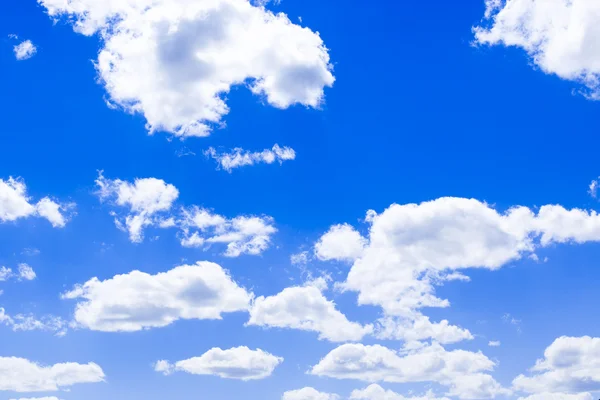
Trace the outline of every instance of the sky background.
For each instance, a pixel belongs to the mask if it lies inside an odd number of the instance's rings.
[[[57,229],[40,217],[0,223],[0,264],[15,270],[20,263],[28,263],[38,275],[31,283],[15,279],[0,282],[0,306],[11,314],[53,315],[71,321],[76,301],[60,299],[60,294],[94,277],[103,280],[138,269],[153,275],[179,265],[207,260],[220,264],[238,283],[258,295],[273,296],[289,286],[302,285],[308,270],[316,276],[327,271],[333,280],[325,294],[349,320],[368,325],[381,316],[379,306],[357,306],[357,293],[333,291],[333,282],[344,281],[353,263],[321,261],[314,257],[304,266],[292,265],[290,255],[313,250],[313,245],[334,224],[350,223],[366,238],[370,226],[364,222],[366,210],[382,212],[392,204],[418,203],[448,196],[478,199],[503,212],[518,204],[532,209],[547,204],[559,204],[566,208],[598,209],[597,201],[588,192],[588,184],[598,176],[598,104],[577,93],[582,85],[542,71],[522,48],[476,45],[472,28],[481,24],[486,4],[479,0],[428,3],[286,0],[266,8],[287,14],[291,21],[319,32],[329,52],[336,80],[317,109],[300,105],[279,110],[238,84],[225,96],[230,109],[225,126],[214,130],[209,137],[180,139],[162,131],[149,136],[144,117],[106,107],[107,93],[93,64],[102,46],[100,37],[77,34],[65,18],[55,23],[35,0],[5,0],[0,7],[0,178],[21,177],[35,202],[45,196],[76,203],[76,213],[64,228]],[[247,326],[248,313],[225,314],[222,320],[179,320],[165,327],[125,333],[72,328],[63,338],[45,330],[18,331],[0,327],[0,356],[25,358],[46,365],[64,362],[98,363],[106,375],[105,382],[69,386],[67,391],[30,393],[0,392],[0,399],[52,396],[67,400],[136,399],[280,399],[285,391],[308,387],[347,398],[352,390],[366,388],[367,382],[314,376],[305,373],[340,344],[318,339],[317,332]],[[449,350],[481,351],[497,363],[492,375],[504,387],[529,370],[558,336],[600,337],[596,315],[599,244],[554,244],[536,251],[541,263],[525,257],[508,262],[501,270],[463,269],[471,282],[451,281],[435,289],[438,297],[450,300],[452,307],[421,310],[434,321],[445,319],[472,332],[474,339],[444,346]],[[131,243],[127,234],[117,229],[109,212],[119,208],[100,201],[95,192],[99,170],[109,179],[159,178],[179,189],[179,205],[200,205],[228,218],[243,215],[271,215],[277,229],[268,248],[259,255],[222,256],[223,247],[183,248],[174,232],[148,227],[143,243]],[[200,355],[215,347],[226,349],[239,346],[258,348],[285,359],[267,379],[244,381],[180,373],[165,376],[153,370],[156,360],[181,360]],[[223,152],[236,147],[258,152],[276,144],[295,149],[296,160],[224,171],[202,153],[211,146]],[[386,389],[405,394],[433,389],[441,398],[446,388],[434,383],[379,383]],[[38,51],[31,59],[17,60],[12,48],[24,39],[32,40]],[[366,337],[361,342],[401,349],[403,342]],[[500,347],[488,347],[488,341],[501,341]]]

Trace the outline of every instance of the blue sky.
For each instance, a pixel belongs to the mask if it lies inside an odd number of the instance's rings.
[[[245,0],[106,1],[6,0],[0,11],[0,239],[0,399],[212,399],[352,400],[465,399],[590,400],[600,392],[600,330],[596,318],[600,221],[597,198],[598,102],[600,95],[599,6],[590,1],[469,0],[458,4],[436,1],[425,4],[294,1],[251,3]]]

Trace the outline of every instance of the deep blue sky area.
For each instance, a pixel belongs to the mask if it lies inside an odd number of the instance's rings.
[[[286,0],[266,7],[319,34],[330,55],[335,82],[318,108],[298,104],[281,110],[239,84],[223,95],[231,111],[209,137],[180,139],[167,132],[147,133],[145,116],[106,106],[109,96],[94,65],[103,44],[99,34],[87,36],[75,32],[67,17],[54,22],[36,0],[4,0],[0,6],[0,179],[21,178],[33,203],[46,196],[78,205],[65,228],[55,229],[42,217],[0,222],[0,265],[14,269],[27,262],[38,274],[32,282],[0,281],[0,305],[9,314],[54,315],[71,322],[77,300],[60,299],[61,294],[94,277],[104,280],[138,269],[151,274],[167,271],[180,264],[206,260],[221,264],[239,284],[259,295],[274,296],[288,286],[301,285],[309,270],[314,277],[326,270],[333,280],[325,294],[348,319],[367,325],[384,314],[376,305],[358,306],[357,292],[336,290],[333,284],[344,282],[353,262],[326,262],[313,255],[313,244],[334,224],[348,223],[368,238],[367,209],[381,213],[392,204],[419,203],[445,197],[472,198],[486,203],[502,213],[519,204],[535,210],[546,204],[590,210],[598,209],[597,201],[588,192],[588,184],[600,174],[597,161],[600,105],[578,93],[584,86],[541,69],[522,48],[476,44],[472,28],[483,23],[484,0],[415,2]],[[19,357],[48,365],[64,362],[97,363],[105,373],[105,382],[62,387],[61,391],[21,392],[3,390],[0,365],[0,400],[53,396],[65,400],[144,399],[277,400],[288,390],[310,387],[348,399],[351,391],[364,388],[369,381],[312,376],[306,372],[340,344],[317,339],[318,333],[300,330],[246,326],[246,312],[226,314],[222,320],[180,320],[163,327],[125,333],[72,327],[63,338],[43,330],[16,331],[0,324],[0,357]],[[447,320],[472,332],[474,339],[444,346],[448,350],[481,351],[497,364],[492,375],[506,389],[517,375],[527,373],[552,342],[561,336],[600,337],[596,317],[599,245],[594,243],[573,244],[576,239],[539,248],[537,263],[524,253],[497,270],[463,269],[471,282],[451,281],[437,287],[436,296],[450,300],[451,307],[421,309],[433,321]],[[204,249],[180,247],[178,231],[147,227],[143,243],[131,243],[126,232],[117,229],[109,212],[119,207],[99,200],[95,183],[101,170],[107,179],[158,178],[179,190],[176,208],[198,204],[230,219],[240,215],[271,216],[277,229],[268,248],[259,255],[223,256],[220,245]],[[245,381],[179,372],[166,376],[153,370],[156,360],[178,361],[198,356],[215,347],[226,349],[239,346],[262,349],[285,359],[267,379]],[[202,153],[208,149],[262,151],[276,144],[295,149],[296,160],[224,171]],[[431,389],[441,398],[449,386],[427,380],[423,382],[377,382],[385,388],[409,396]],[[28,60],[16,60],[13,47],[26,39],[34,43],[38,52]],[[361,343],[400,349],[404,342],[366,336]],[[308,250],[307,266],[291,265],[290,255]],[[325,397],[289,398],[284,400],[333,400]],[[501,347],[488,347],[490,340],[502,341]],[[505,398],[526,396],[516,390]]]

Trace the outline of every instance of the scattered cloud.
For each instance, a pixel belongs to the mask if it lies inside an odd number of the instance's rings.
[[[0,391],[29,392],[42,392],[64,390],[76,384],[91,383],[96,383],[104,381],[104,374],[100,366],[94,363],[83,364],[73,363],[62,363],[49,366],[45,366],[28,360],[23,358],[9,357],[0,357],[0,376],[4,378],[0,380]]]
[[[377,322],[376,329],[376,337],[380,339],[385,339],[402,340],[406,342],[413,342],[431,339],[442,344],[450,344],[459,342],[465,340],[471,340],[474,338],[470,331],[451,324],[446,320],[436,323],[432,323],[429,318],[419,313],[415,313],[411,318],[389,317],[380,318]]]
[[[0,324],[4,324],[16,332],[23,331],[44,331],[54,333],[54,335],[60,337],[65,336],[68,330],[68,322],[62,319],[62,318],[50,315],[45,316],[40,319],[31,314],[20,314],[12,316],[6,314],[5,309],[0,308]]]
[[[451,400],[445,397],[437,397],[431,390],[422,396],[412,396],[406,397],[387,389],[387,391],[377,384],[373,384],[362,390],[354,390],[350,396],[350,400]]]
[[[354,341],[360,341],[364,336],[373,332],[373,325],[362,326],[358,323],[349,321],[345,315],[336,309],[335,303],[326,299],[322,292],[320,287],[308,284],[307,286],[287,288],[275,296],[266,297],[262,296],[255,299],[250,312],[250,319],[246,325],[255,326],[270,327],[305,330],[319,333],[319,339],[335,342]]]
[[[75,311],[74,318],[79,327],[98,331],[115,332],[123,331],[127,332],[166,326],[180,319],[222,319],[222,314],[248,310],[253,295],[238,285],[222,267],[217,264],[208,262],[199,262],[194,265],[183,265],[169,271],[152,275],[139,271],[135,271],[102,281],[95,277],[82,285],[76,285],[74,289],[62,295],[63,299],[73,299],[78,301]]]
[[[534,64],[547,74],[553,74],[563,79],[577,82],[586,86],[589,98],[600,99],[600,51],[595,44],[600,40],[600,31],[596,28],[600,22],[599,6],[595,1],[577,0],[538,1],[524,0],[486,0],[486,10],[483,26],[475,27],[474,31],[476,43],[484,45],[501,45],[521,48],[527,52]]]
[[[268,149],[258,152],[250,152],[240,148],[236,148],[232,151],[228,153],[219,153],[212,147],[205,151],[204,155],[213,159],[217,162],[218,167],[230,173],[235,169],[246,166],[250,166],[261,163],[270,164],[277,162],[281,165],[284,161],[293,160],[297,157],[294,150],[288,147],[281,147],[276,143],[272,149]]]
[[[597,194],[598,188],[599,183],[598,180],[592,180],[592,181],[589,186],[588,192],[592,198],[597,198]]]
[[[592,400],[595,398],[589,393],[568,394],[566,393],[539,393],[541,394],[536,394],[525,397],[519,397],[519,400]]]
[[[11,268],[4,267],[0,267],[0,282],[9,280],[10,279],[16,279],[20,281],[31,281],[35,279],[37,275],[36,274],[32,267],[25,263],[21,263],[18,267],[18,272],[15,274]]]
[[[315,389],[311,387],[306,387],[304,388],[285,392],[282,397],[282,400],[337,400],[341,397],[335,394],[320,392]]]
[[[345,344],[333,350],[311,369],[311,374],[340,379],[354,379],[369,382],[412,383],[421,382],[434,382],[449,388],[447,396],[455,396],[461,399],[473,399],[492,398],[498,395],[510,394],[509,390],[505,389],[486,372],[493,370],[495,363],[480,352],[476,353],[462,350],[447,351],[440,345],[435,343],[430,345],[421,344],[402,353],[387,348],[379,345],[369,346],[361,344]]]
[[[275,356],[260,349],[252,350],[244,346],[225,350],[218,348],[213,348],[201,356],[181,361],[171,364],[164,360],[158,361],[155,365],[155,371],[168,375],[177,372],[184,372],[196,375],[212,375],[229,379],[236,379],[245,381],[263,379],[269,377],[277,366],[283,361],[283,358]]]
[[[499,347],[501,346],[501,342],[499,341],[489,341],[488,344],[488,346],[493,347]]]
[[[213,127],[223,123],[223,118],[229,111],[225,97],[233,86],[244,85],[274,107],[284,109],[296,104],[317,108],[323,103],[324,88],[333,86],[334,79],[328,51],[318,33],[292,23],[284,13],[275,14],[246,0],[218,0],[207,2],[190,2],[186,0],[127,0],[115,2],[100,0],[80,0],[76,2],[66,2],[62,0],[39,0],[53,19],[64,17],[74,24],[74,30],[85,35],[101,34],[102,45],[96,65],[99,76],[106,89],[111,103],[129,112],[144,114],[149,132],[166,131],[180,137],[207,136]]]
[[[329,231],[322,236],[315,245],[314,251],[317,258],[324,261],[330,260],[347,261],[353,261],[360,257],[367,242],[353,227],[347,224],[332,226]]]
[[[310,255],[308,251],[302,251],[302,252],[290,255],[290,261],[292,265],[301,266],[303,266],[307,264],[310,258]]]
[[[50,397],[44,397],[28,398],[10,399],[11,400],[60,400],[59,398],[52,396]]]
[[[16,59],[20,61],[29,59],[33,57],[37,52],[37,47],[29,40],[25,40],[13,48]]]
[[[31,199],[27,194],[27,187],[22,179],[11,177],[7,180],[0,179],[0,223],[11,222],[24,218],[33,217],[39,217],[47,219],[55,228],[63,228],[72,216],[72,212],[75,206],[73,203],[66,203],[60,204],[49,198],[45,197],[35,204],[31,203]]]

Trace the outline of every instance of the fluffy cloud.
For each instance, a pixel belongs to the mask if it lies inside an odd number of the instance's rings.
[[[197,375],[214,375],[222,378],[237,379],[245,381],[263,379],[270,376],[278,365],[283,362],[283,358],[277,357],[260,349],[252,350],[247,347],[239,347],[226,350],[218,348],[213,348],[201,356],[181,361],[171,364],[164,360],[158,361],[155,365],[155,371],[163,373],[167,375],[179,371]]]
[[[96,183],[99,189],[97,193],[101,200],[113,201],[115,205],[128,208],[128,214],[123,218],[116,217],[115,222],[117,226],[128,231],[131,241],[140,243],[143,239],[143,228],[151,225],[158,224],[163,220],[155,216],[168,211],[172,208],[174,202],[179,197],[179,192],[175,186],[166,183],[162,180],[154,178],[137,179],[132,183],[118,179],[114,180],[107,179],[100,173]]]
[[[224,255],[228,257],[237,257],[243,254],[258,255],[267,249],[271,242],[271,236],[278,231],[273,225],[272,217],[260,216],[241,216],[229,219],[205,209],[197,207],[182,210],[182,216],[178,223],[182,230],[182,237],[181,244],[185,247],[207,247],[213,244],[226,244],[227,248]]]
[[[95,383],[104,381],[104,374],[101,368],[97,364],[91,363],[86,364],[70,363],[62,363],[49,366],[43,366],[23,358],[9,357],[0,357],[0,391],[31,392],[54,391],[65,389],[76,384],[87,383]]]
[[[37,49],[35,45],[29,40],[25,40],[13,48],[16,59],[20,61],[22,60],[26,60],[33,57],[37,53]]]
[[[532,369],[533,375],[529,376],[521,375],[514,379],[513,386],[517,389],[529,393],[538,394],[546,392],[557,393],[584,393],[579,396],[585,396],[585,392],[600,391],[600,338],[595,338],[587,337],[561,337],[555,340],[544,352],[544,358],[538,361]],[[556,397],[561,399],[564,397]]]
[[[564,393],[539,393],[541,394],[536,394],[525,397],[520,397],[519,400],[592,400],[595,398],[589,393],[570,394]]]
[[[520,0],[486,0],[485,26],[474,28],[476,40],[479,44],[514,46],[525,50],[537,66],[547,73],[556,75],[564,79],[580,82],[588,87],[591,97],[598,99],[600,95],[600,51],[596,45],[600,38],[600,31],[597,27],[600,22],[600,4],[592,0],[564,0],[542,1]]]
[[[18,267],[18,272],[14,273],[11,268],[4,267],[0,267],[0,281],[5,281],[12,278],[21,281],[25,280],[26,281],[31,281],[35,279],[37,275],[36,274],[32,267],[25,263],[21,263]]]
[[[320,392],[313,388],[309,387],[305,387],[305,388],[297,390],[288,391],[283,394],[282,400],[335,400],[339,399],[339,395],[333,394]]]
[[[324,261],[328,260],[353,261],[360,257],[366,244],[366,240],[354,228],[347,224],[332,226],[328,232],[323,235],[315,245],[315,254],[317,258]]]
[[[360,344],[345,344],[333,350],[311,369],[313,375],[324,376],[341,379],[356,379],[369,382],[376,382],[380,381],[400,383],[423,382],[436,382],[449,388],[448,396],[456,396],[462,399],[473,399],[492,398],[498,395],[511,393],[505,389],[488,374],[484,373],[493,369],[496,364],[480,352],[476,353],[462,350],[447,351],[440,345],[435,343],[431,345],[421,345],[404,352],[400,353],[379,345],[367,346]]]
[[[66,335],[68,328],[68,323],[61,318],[51,315],[45,316],[40,319],[31,314],[26,315],[22,314],[11,316],[7,314],[4,308],[0,308],[0,324],[4,324],[16,332],[21,331],[45,331],[54,333],[57,336],[62,336]]]
[[[429,318],[416,312],[413,318],[403,318],[385,317],[378,320],[376,335],[379,339],[389,339],[402,340],[406,342],[413,342],[431,339],[443,344],[447,344],[456,343],[465,340],[471,340],[474,338],[470,331],[451,324],[446,320],[436,323],[432,323]]]
[[[275,14],[246,0],[221,0],[201,1],[179,0],[126,0],[120,1],[90,0],[39,0],[51,17],[67,16],[73,21],[75,30],[86,35],[100,32],[103,42],[96,67],[112,103],[132,113],[141,113],[145,116],[150,132],[164,130],[181,137],[209,135],[212,126],[222,123],[222,118],[229,110],[224,98],[233,85],[246,85],[254,94],[261,95],[271,105],[283,109],[295,104],[318,107],[323,101],[325,87],[331,87],[334,82],[328,51],[318,33],[292,23],[284,13]]]
[[[266,297],[261,296],[256,299],[250,312],[250,319],[247,325],[297,329],[319,333],[319,338],[334,342],[353,341],[358,341],[373,331],[372,325],[363,326],[357,323],[349,321],[344,314],[337,310],[334,302],[327,300],[318,287],[311,285],[301,287],[291,287],[274,296]]]
[[[12,400],[61,400],[56,397],[52,396],[53,397],[47,397],[29,398],[11,399]]]
[[[387,391],[377,384],[373,384],[362,390],[355,390],[351,393],[350,398],[352,400],[450,400],[445,397],[442,398],[436,397],[432,391],[427,392],[424,396],[410,397],[406,397],[387,389]]]
[[[135,271],[103,281],[94,278],[82,285],[78,285],[71,291],[62,296],[66,299],[78,299],[74,317],[76,322],[82,327],[99,331],[137,331],[150,328],[166,326],[180,319],[221,319],[221,314],[248,310],[253,295],[237,284],[223,268],[216,264],[208,262],[199,262],[194,265],[183,265],[169,271],[152,275],[139,271]]]
[[[294,150],[288,147],[280,147],[279,145],[275,144],[272,149],[268,149],[258,152],[252,152],[246,151],[240,148],[236,148],[232,151],[228,153],[219,153],[212,147],[204,152],[205,156],[213,158],[217,163],[219,167],[228,172],[231,173],[233,169],[262,163],[271,164],[277,161],[281,165],[284,161],[295,160],[296,154]]]
[[[36,204],[31,203],[31,199],[27,194],[27,188],[25,184],[21,179],[17,179],[10,177],[7,181],[0,179],[0,223],[15,221],[22,218],[33,217],[41,217],[46,219],[56,228],[61,228],[65,226],[69,219],[69,212],[74,206],[74,204],[59,204],[47,197],[43,198]]]

